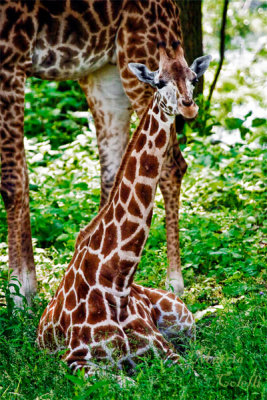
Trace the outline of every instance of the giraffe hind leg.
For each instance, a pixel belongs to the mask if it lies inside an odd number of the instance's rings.
[[[132,112],[131,106],[122,86],[117,66],[109,64],[99,70],[91,74],[86,78],[79,82],[85,94],[94,119],[96,129],[101,169],[101,201],[100,208],[104,205],[107,200],[109,192],[113,184],[114,179],[122,158],[124,152],[128,142],[129,135],[130,119]]]
[[[144,294],[149,300],[152,305],[154,321],[159,330],[165,338],[173,343],[175,347],[180,348],[180,343],[184,341],[187,338],[195,340],[195,324],[193,316],[184,303],[176,296],[173,293],[158,289],[143,288]]]

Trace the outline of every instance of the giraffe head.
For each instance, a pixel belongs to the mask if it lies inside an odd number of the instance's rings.
[[[209,55],[200,57],[194,60],[193,64],[189,67],[184,57],[184,53],[181,45],[179,41],[172,43],[174,57],[169,57],[166,51],[166,47],[165,43],[158,43],[160,57],[159,66],[159,70],[152,72],[144,64],[136,63],[129,63],[128,66],[132,73],[141,81],[149,84],[153,87],[157,89],[157,96],[160,107],[169,115],[181,115],[187,119],[192,119],[196,117],[198,112],[198,108],[193,99],[193,90],[198,78],[202,76],[208,67],[211,59]]]

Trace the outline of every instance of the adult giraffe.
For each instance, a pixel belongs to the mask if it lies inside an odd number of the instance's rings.
[[[1,146],[2,172],[1,191],[7,212],[9,252],[9,265],[22,284],[21,292],[29,299],[36,290],[36,278],[32,247],[29,208],[28,177],[23,140],[23,133],[25,80],[28,75],[50,80],[78,79],[84,91],[95,121],[101,165],[101,207],[105,204],[128,139],[130,117],[133,109],[141,117],[153,93],[153,89],[148,85],[142,86],[138,80],[127,68],[128,62],[141,62],[154,71],[158,66],[158,52],[155,43],[165,41],[168,49],[173,41],[182,40],[178,10],[172,0],[104,0],[73,0],[51,1],[46,0],[26,1],[1,0],[1,43]],[[160,181],[160,187],[164,197],[166,212],[168,258],[169,262],[167,280],[173,286],[176,293],[182,293],[184,285],[181,270],[179,250],[178,207],[181,180],[187,167],[174,137],[163,166]],[[192,90],[183,72],[186,62],[183,58],[180,70],[181,82],[180,92],[187,88],[185,97],[181,99],[180,113],[184,117],[196,117],[188,112],[188,108],[192,103]],[[198,76],[203,74],[203,66],[207,67],[209,59],[200,57],[194,62],[192,67]]]

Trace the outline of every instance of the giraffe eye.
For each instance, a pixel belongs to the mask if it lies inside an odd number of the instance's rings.
[[[193,86],[197,86],[196,85],[198,81],[198,78],[194,78],[191,83],[192,83]]]
[[[158,89],[160,89],[164,87],[165,85],[166,87],[166,82],[165,82],[162,80],[160,80],[156,85]]]

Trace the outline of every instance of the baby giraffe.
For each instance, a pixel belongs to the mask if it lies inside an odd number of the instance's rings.
[[[66,348],[64,358],[73,370],[84,368],[87,375],[92,374],[99,361],[121,368],[126,367],[132,369],[139,357],[152,352],[168,361],[179,362],[180,357],[167,339],[178,337],[181,330],[189,337],[194,335],[194,318],[183,302],[172,293],[163,290],[146,288],[132,282],[148,235],[151,222],[155,192],[165,155],[171,145],[171,138],[175,133],[173,128],[175,115],[179,114],[181,108],[187,107],[188,118],[196,113],[197,107],[192,98],[192,83],[202,74],[209,64],[210,56],[202,57],[196,73],[186,65],[187,89],[182,88],[183,93],[187,93],[187,97],[180,98],[181,89],[177,83],[180,70],[185,71],[185,65],[181,68],[180,57],[182,50],[179,42],[174,42],[172,51],[175,58],[170,58],[163,43],[159,44],[160,55],[159,71],[151,72],[142,64],[129,63],[130,70],[142,81],[151,85],[156,89],[152,100],[128,146],[118,172],[107,204],[83,231],[78,236],[74,255],[56,294],[43,313],[38,329],[38,342],[40,346],[55,351]]]

